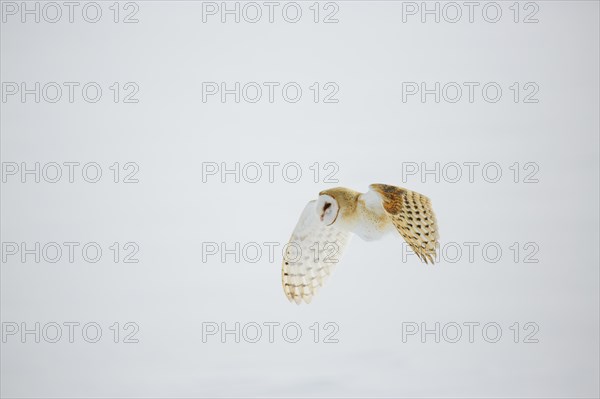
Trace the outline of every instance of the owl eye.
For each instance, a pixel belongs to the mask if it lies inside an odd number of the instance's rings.
[[[323,208],[324,213],[328,208],[330,208],[332,204],[327,202],[326,202]]]

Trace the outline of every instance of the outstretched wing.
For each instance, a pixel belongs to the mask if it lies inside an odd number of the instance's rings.
[[[331,273],[334,267],[338,263],[350,237],[350,233],[331,226],[327,226],[319,220],[316,210],[316,201],[312,200],[307,204],[295,228],[291,238],[285,249],[282,267],[282,282],[284,291],[289,300],[299,304],[303,301],[309,303],[318,290],[322,286],[324,281]]]
[[[425,196],[413,191],[393,186],[381,184],[371,184],[370,189],[381,195],[383,208],[390,217],[392,222],[398,231],[423,262],[428,263],[433,263],[436,256],[436,251],[437,241],[439,236],[436,218],[431,205],[431,201]]]

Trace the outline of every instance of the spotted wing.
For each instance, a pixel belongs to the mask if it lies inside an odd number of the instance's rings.
[[[423,262],[428,263],[433,263],[436,256],[436,248],[439,235],[436,218],[429,199],[425,196],[413,191],[393,186],[381,184],[371,184],[370,189],[378,193],[382,199],[383,208],[390,217],[392,222],[398,231]]]
[[[309,303],[327,277],[331,274],[334,267],[340,260],[342,254],[350,238],[350,233],[331,226],[327,226],[319,220],[316,209],[316,201],[310,201],[306,206],[285,249],[282,267],[282,282],[284,291],[289,300],[299,304],[303,301]]]

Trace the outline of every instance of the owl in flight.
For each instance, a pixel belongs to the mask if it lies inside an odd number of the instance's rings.
[[[318,199],[309,202],[302,213],[285,250],[282,268],[282,282],[284,291],[289,300],[299,304],[303,301],[309,303],[339,260],[353,232],[367,242],[375,240],[390,232],[397,231],[410,246],[420,259],[426,263],[434,263],[438,233],[436,219],[429,199],[425,196],[413,191],[393,186],[381,184],[371,184],[367,193],[361,193],[342,187],[325,190],[319,193]]]

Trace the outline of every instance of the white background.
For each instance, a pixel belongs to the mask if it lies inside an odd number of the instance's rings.
[[[83,21],[79,7],[74,22],[38,23],[9,15],[1,27],[1,82],[98,82],[105,89],[100,102],[36,102],[13,96],[1,104],[1,162],[97,162],[103,166],[103,179],[94,185],[77,177],[74,183],[21,182],[17,174],[2,184],[2,242],[99,242],[105,251],[100,262],[21,262],[19,255],[8,257],[1,270],[1,318],[3,323],[100,323],[104,336],[95,344],[85,342],[79,332],[71,344],[65,336],[56,344],[10,335],[1,346],[1,395],[8,397],[181,397],[224,396],[597,397],[599,393],[599,271],[598,231],[599,143],[598,136],[599,4],[594,1],[538,1],[537,23],[513,23],[512,2],[498,2],[504,14],[498,23],[485,22],[478,7],[474,22],[420,21],[420,15],[403,17],[403,2],[339,1],[338,24],[313,23],[312,2],[300,2],[304,14],[298,23],[287,23],[277,10],[274,22],[220,22],[219,15],[202,22],[202,2],[138,2],[137,24],[113,23],[112,2],[102,3],[103,15],[98,24]],[[212,256],[202,262],[202,243],[286,242],[305,204],[323,189],[339,185],[365,192],[370,183],[389,183],[418,191],[432,198],[443,243],[481,242],[472,263],[465,252],[455,264],[444,258],[433,267],[402,256],[402,239],[392,236],[370,244],[354,238],[334,274],[310,306],[288,303],[281,288],[280,251],[271,263],[266,254],[256,263]],[[217,95],[202,103],[202,82],[298,82],[304,90],[301,101],[290,104],[278,96],[273,103],[221,102]],[[402,102],[402,82],[497,82],[504,90],[500,101],[490,104],[477,95],[474,102],[420,101],[418,95]],[[298,183],[285,182],[279,169],[274,182],[221,181],[219,175],[202,180],[202,163],[297,162],[304,172]],[[256,344],[213,336],[201,342],[203,323],[296,322],[304,329],[301,341],[288,344],[277,329],[273,344],[265,336]],[[497,162],[503,169],[498,183],[483,180],[480,167],[472,184],[465,176],[457,183],[417,175],[402,179],[405,163]],[[457,344],[418,335],[402,340],[402,325],[406,323],[499,323],[503,334],[498,343],[487,343],[478,328],[472,344],[465,334]],[[137,264],[113,263],[108,245],[132,241],[140,245]],[[137,322],[139,344],[112,343],[112,323]],[[138,184],[113,183],[110,164],[138,163]],[[111,83],[136,82],[138,104],[113,103]],[[338,103],[313,103],[310,84],[336,82]],[[536,162],[538,183],[514,183],[510,164]],[[336,322],[338,343],[313,343],[312,323]],[[536,82],[538,103],[513,102],[510,84]],[[338,183],[314,182],[310,164],[336,162]],[[537,243],[539,263],[514,262],[511,244]],[[537,323],[537,343],[514,343],[511,324]],[[496,264],[481,257],[482,244],[496,241],[504,251]]]

